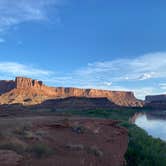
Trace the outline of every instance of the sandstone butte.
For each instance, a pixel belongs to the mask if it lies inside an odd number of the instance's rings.
[[[11,104],[20,103],[26,105],[40,104],[46,100],[53,99],[65,98],[70,97],[79,97],[96,98],[100,98],[104,97],[111,101],[113,103],[119,106],[135,107],[139,107],[143,105],[142,101],[139,100],[135,97],[133,92],[115,91],[102,90],[94,89],[85,89],[75,88],[65,87],[67,88],[61,87],[51,87],[44,85],[42,81],[34,80],[30,78],[20,77],[16,77],[15,80],[10,80],[8,81],[4,80],[0,81],[0,104]]]
[[[144,107],[145,105],[145,107],[149,107],[157,110],[160,109],[161,110],[165,110],[166,108],[166,94],[162,94],[160,95],[156,95],[146,96],[145,101]]]

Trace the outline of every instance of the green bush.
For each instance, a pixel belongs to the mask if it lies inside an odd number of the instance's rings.
[[[161,139],[156,139],[148,135],[145,131],[134,125],[131,125],[129,129],[129,140],[128,149],[125,155],[126,161],[127,159],[128,166],[165,166],[166,164],[166,143],[160,140]]]
[[[28,152],[30,152],[34,154],[35,156],[41,158],[42,157],[46,157],[53,154],[54,153],[53,149],[52,149],[48,146],[46,144],[40,143],[36,143],[38,144],[33,144],[28,150]]]

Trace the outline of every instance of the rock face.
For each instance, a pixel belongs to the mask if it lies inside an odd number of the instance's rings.
[[[15,87],[18,89],[35,88],[41,88],[42,86],[42,81],[33,80],[30,78],[16,77],[15,82]]]
[[[165,101],[166,103],[166,95],[155,95],[153,96],[146,96],[145,100],[147,103],[154,102],[158,102]]]
[[[44,101],[44,102],[36,107],[37,109],[40,108],[46,108],[50,109],[54,111],[59,111],[76,110],[90,110],[103,109],[107,110],[111,108],[116,108],[117,106],[109,100],[106,98],[96,98],[78,97],[67,97],[69,98],[57,99],[52,99]]]
[[[33,104],[37,104],[41,103],[46,100],[51,99],[63,98],[72,97],[77,97],[98,98],[107,98],[112,102],[117,105],[122,106],[142,106],[143,104],[140,100],[136,99],[133,93],[132,92],[114,91],[103,90],[91,89],[68,88],[60,87],[49,87],[43,84],[42,81],[33,80],[29,78],[20,77],[16,77],[15,81],[1,81],[0,86],[0,93],[1,91],[0,102],[1,104],[5,104],[20,103],[29,105]]]
[[[12,81],[1,80],[0,83],[0,94],[6,93],[7,92],[15,88],[15,81],[11,80]]]
[[[150,96],[146,96],[145,101],[145,106],[148,107],[155,109],[166,109],[166,95],[164,94],[162,95],[158,95]]]

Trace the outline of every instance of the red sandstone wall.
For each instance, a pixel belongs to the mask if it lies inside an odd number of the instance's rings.
[[[135,98],[134,94],[132,92],[116,91],[101,90],[93,89],[85,89],[73,88],[69,88],[57,87],[57,88],[45,86],[41,81],[33,80],[29,78],[17,77],[16,76],[15,82],[15,86],[16,90],[12,92],[15,93],[13,94],[18,93],[21,98],[26,97],[33,98],[33,96],[45,96],[45,98],[56,98],[75,97],[106,97],[111,101],[118,105],[125,106],[142,106],[142,102],[141,102]],[[19,96],[17,95],[12,95],[15,96]],[[14,96],[13,99],[14,101]]]

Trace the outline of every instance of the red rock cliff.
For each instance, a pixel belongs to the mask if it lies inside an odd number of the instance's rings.
[[[5,80],[1,80],[0,83],[0,94],[6,93],[6,92],[10,91],[15,88],[15,82],[12,80],[7,81]]]
[[[32,78],[17,77],[16,77],[15,81],[15,85],[17,89],[22,89],[31,88],[35,87],[33,88],[41,88],[42,84],[42,81],[34,80],[30,79]]]
[[[49,87],[43,84],[42,81],[33,80],[29,78],[20,77],[16,77],[14,84],[16,84],[12,87],[16,87],[10,91],[1,95],[0,100],[1,103],[23,103],[26,101],[32,101],[32,104],[39,103],[40,103],[47,99],[63,98],[70,97],[105,97],[107,98],[114,103],[121,106],[142,106],[142,102],[135,98],[134,94],[132,92],[114,91],[103,90],[91,89],[70,88],[56,87]]]
[[[164,95],[158,95],[146,96],[145,101],[145,106],[148,107],[155,109],[161,109],[165,110],[166,108],[166,94],[162,94]]]

